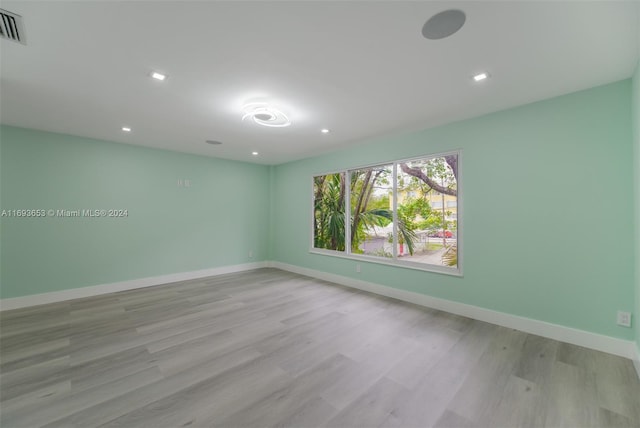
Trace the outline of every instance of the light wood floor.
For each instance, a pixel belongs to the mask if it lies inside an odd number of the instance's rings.
[[[199,427],[204,426],[237,427],[352,427],[640,427],[640,383],[629,360],[473,320],[388,299],[274,269],[246,272],[0,313],[1,427]]]

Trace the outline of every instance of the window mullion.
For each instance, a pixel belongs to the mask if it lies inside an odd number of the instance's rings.
[[[345,204],[344,208],[345,212],[344,216],[345,232],[345,254],[351,254],[351,238],[350,240],[351,232],[351,185],[350,187],[351,179],[351,171],[347,170],[345,174]]]
[[[398,227],[397,206],[398,202],[397,187],[397,163],[393,163],[392,183],[393,181],[392,190],[392,198],[393,202],[392,207],[392,220],[393,228],[392,226],[393,234],[393,247],[392,251],[393,259],[397,261],[398,243]]]

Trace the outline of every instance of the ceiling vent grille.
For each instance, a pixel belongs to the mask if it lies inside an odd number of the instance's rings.
[[[7,11],[3,9],[0,9],[0,36],[4,39],[11,40],[26,45],[23,23],[21,16]]]

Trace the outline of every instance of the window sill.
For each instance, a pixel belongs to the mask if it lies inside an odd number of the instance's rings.
[[[313,248],[309,250],[309,254],[314,254],[370,263],[379,264],[396,267],[423,271],[459,277],[463,277],[462,267],[452,268],[442,266],[399,260],[390,259],[379,257],[355,254],[348,254],[336,251]]]

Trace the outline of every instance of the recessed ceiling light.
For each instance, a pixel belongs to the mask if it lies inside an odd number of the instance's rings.
[[[489,77],[488,73],[484,72],[483,72],[473,76],[474,81],[477,82],[483,81]]]
[[[260,154],[256,151],[252,152],[253,157],[254,156],[258,156],[256,155]]]
[[[127,132],[131,132],[131,128],[129,127],[122,127],[122,129],[121,127],[122,131]]]
[[[256,124],[269,127],[286,127],[291,125],[290,119],[280,110],[264,102],[253,102],[243,106],[244,115],[242,116],[242,120],[249,118],[253,120]]]
[[[425,38],[432,40],[439,40],[451,36],[462,28],[466,20],[466,16],[464,12],[460,10],[451,9],[439,13],[433,16],[423,25],[422,34]]]
[[[151,77],[158,80],[162,81],[166,79],[166,75],[163,74],[158,72],[152,72]]]
[[[330,132],[330,130],[325,128],[320,131],[325,134],[326,134]]]

